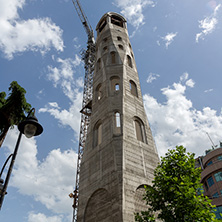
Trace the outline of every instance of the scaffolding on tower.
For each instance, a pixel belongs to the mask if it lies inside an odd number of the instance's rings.
[[[93,84],[93,78],[95,58],[95,43],[93,31],[83,10],[78,0],[72,0],[78,15],[83,25],[88,37],[87,46],[87,50],[82,50],[81,55],[84,62],[85,73],[84,82],[83,99],[82,103],[81,116],[80,131],[79,138],[78,157],[77,161],[76,182],[74,192],[69,195],[73,200],[73,217],[72,222],[76,222],[77,220],[78,201],[79,193],[79,187],[80,169],[81,161],[83,154],[89,125],[92,106]]]

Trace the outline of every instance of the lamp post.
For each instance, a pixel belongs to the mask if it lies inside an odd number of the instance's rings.
[[[1,209],[4,198],[4,197],[6,194],[7,188],[11,174],[15,160],[19,146],[22,135],[23,133],[28,138],[39,135],[43,132],[43,127],[39,124],[37,119],[35,116],[35,110],[33,107],[30,112],[28,114],[26,118],[23,122],[19,123],[18,128],[20,132],[19,133],[19,134],[15,148],[13,154],[10,155],[7,159],[1,171],[0,178],[0,209]],[[11,158],[11,162],[6,176],[5,183],[4,181],[1,177],[3,171],[6,165],[10,158]]]

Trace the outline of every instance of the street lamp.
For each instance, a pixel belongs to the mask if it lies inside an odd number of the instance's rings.
[[[28,114],[26,118],[23,122],[19,123],[18,128],[20,132],[17,140],[16,147],[15,145],[14,153],[9,156],[5,162],[1,171],[0,176],[0,209],[1,209],[4,198],[4,197],[7,193],[7,188],[10,177],[13,167],[17,153],[19,146],[22,134],[26,134],[24,135],[28,138],[31,138],[32,136],[36,136],[41,134],[43,131],[43,127],[39,124],[37,119],[35,116],[35,110],[33,107],[30,112]],[[12,158],[11,161],[6,177],[5,182],[4,181],[1,177],[4,169],[6,165],[10,158]]]

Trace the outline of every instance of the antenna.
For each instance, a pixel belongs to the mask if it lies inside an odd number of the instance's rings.
[[[207,131],[206,133],[207,135],[213,146],[212,146],[214,150],[216,147],[208,133]]]

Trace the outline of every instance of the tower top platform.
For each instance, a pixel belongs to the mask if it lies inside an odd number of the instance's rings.
[[[121,27],[126,28],[126,24],[127,20],[121,15],[117,13],[113,12],[108,12],[104,14],[98,23],[96,27],[96,31],[99,32],[101,32],[106,25],[106,24],[111,23],[117,25]]]

